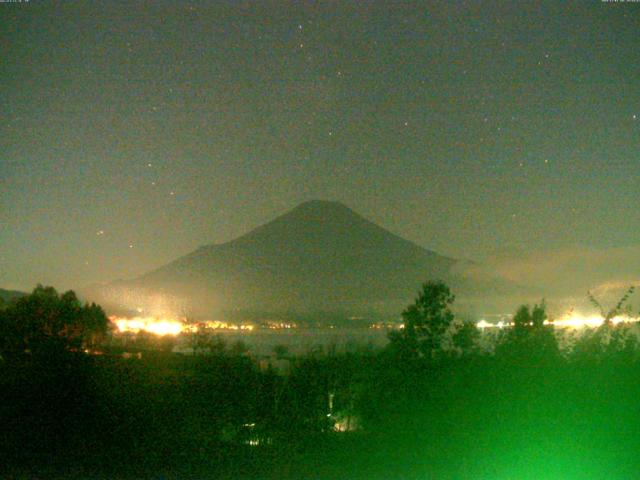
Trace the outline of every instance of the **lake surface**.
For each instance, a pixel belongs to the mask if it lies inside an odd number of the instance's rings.
[[[349,328],[293,328],[291,329],[256,329],[252,331],[221,331],[216,333],[230,348],[235,343],[241,341],[247,346],[252,354],[265,356],[272,355],[276,346],[284,346],[290,354],[304,354],[314,351],[334,352],[356,351],[364,349],[378,348],[382,347],[388,343],[387,335],[389,330],[385,329]]]

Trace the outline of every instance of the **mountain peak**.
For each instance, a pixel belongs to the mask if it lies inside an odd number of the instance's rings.
[[[280,245],[291,244],[291,248],[298,248],[303,245],[311,243],[320,243],[334,240],[338,237],[346,237],[350,235],[369,237],[382,234],[382,229],[340,202],[323,200],[311,200],[302,203],[271,221],[251,231],[230,243],[250,241],[250,242],[263,241],[269,238],[268,242],[274,242]]]
[[[312,199],[304,202],[295,207],[292,211],[299,210],[322,210],[326,211],[335,210],[343,210],[352,211],[349,207],[338,201],[316,199]]]
[[[310,200],[302,203],[285,213],[279,218],[287,218],[288,221],[297,218],[308,220],[313,219],[321,219],[325,221],[336,220],[340,219],[353,221],[356,219],[364,220],[363,217],[341,202],[325,200]]]
[[[282,215],[281,218],[285,218],[289,221],[311,221],[315,220],[330,221],[340,221],[349,223],[355,221],[366,221],[363,217],[341,202],[325,200],[310,200],[302,203]]]
[[[172,292],[203,315],[217,314],[223,311],[249,310],[259,312],[308,312],[312,311],[397,312],[426,278],[444,278],[456,261],[425,249],[384,229],[337,201],[309,200],[230,242],[203,247],[129,283],[129,288],[141,292]]]

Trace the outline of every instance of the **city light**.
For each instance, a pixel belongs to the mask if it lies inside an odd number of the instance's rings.
[[[109,318],[116,327],[119,333],[137,333],[143,331],[160,336],[169,335],[178,335],[182,333],[193,333],[210,330],[243,331],[252,331],[255,327],[250,324],[231,324],[219,321],[210,321],[191,323],[174,319],[170,319],[153,317],[136,317],[130,318],[111,316]]]
[[[184,327],[184,323],[174,320],[164,319],[160,319],[152,317],[136,317],[128,319],[127,318],[111,317],[109,318],[116,326],[120,333],[127,333],[125,332],[138,333],[144,331],[160,336],[167,335],[177,335],[183,331]]]
[[[601,315],[585,315],[574,313],[553,320],[545,320],[544,324],[554,326],[560,328],[571,328],[575,329],[588,328],[595,328],[600,326],[606,321]],[[489,328],[503,328],[513,326],[513,322],[502,320],[496,323],[487,322],[485,319],[482,319],[475,325],[482,330]],[[632,317],[625,315],[621,315],[615,317],[610,320],[613,325],[617,325],[623,323],[637,323],[640,319],[637,317]]]

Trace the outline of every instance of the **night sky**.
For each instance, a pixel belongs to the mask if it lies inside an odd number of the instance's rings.
[[[489,262],[516,262],[524,275],[530,258],[542,277],[546,272],[540,259],[597,259],[610,270],[606,279],[640,277],[624,268],[640,263],[640,3],[568,2],[280,2],[36,1],[0,4],[0,287],[31,289],[37,281],[65,288],[138,275],[205,244],[227,241],[309,199],[337,200],[393,232],[442,254]]]

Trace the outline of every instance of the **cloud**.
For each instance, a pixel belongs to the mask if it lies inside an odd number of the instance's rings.
[[[541,251],[517,258],[508,258],[492,264],[499,274],[514,281],[541,286],[549,285],[565,288],[570,290],[581,289],[593,289],[605,284],[630,283],[637,283],[640,279],[640,245],[621,248],[599,249],[584,247],[565,248],[552,251]]]
[[[558,310],[572,308],[591,309],[586,292],[591,291],[603,304],[615,303],[628,288],[633,285],[640,287],[640,245],[602,249],[580,246],[530,252],[511,252],[491,257],[481,264],[464,264],[464,275],[470,278],[495,278],[505,280],[509,283],[522,286],[523,296],[517,300],[521,303],[531,302],[543,297]],[[640,292],[630,299],[636,306],[640,301]]]

